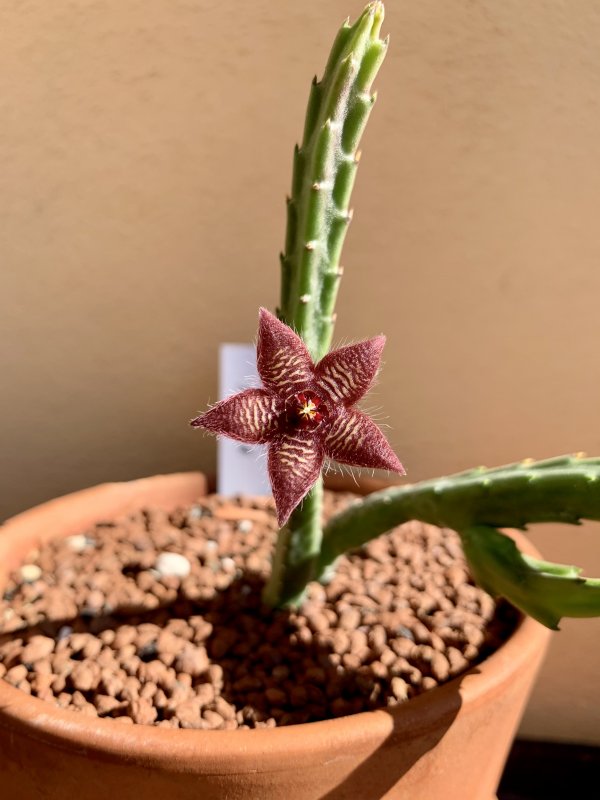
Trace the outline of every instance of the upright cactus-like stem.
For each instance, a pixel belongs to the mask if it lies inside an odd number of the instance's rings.
[[[600,460],[576,456],[557,458],[536,462],[530,460],[490,470],[483,468],[410,486],[386,489],[370,496],[333,518],[325,528],[321,551],[313,574],[322,576],[339,555],[366,542],[393,527],[413,519],[459,531],[470,567],[476,580],[492,594],[502,596],[549,627],[556,628],[562,616],[596,616],[600,614],[600,580],[580,577],[580,570],[575,567],[538,561],[520,554],[513,542],[496,528],[524,528],[531,523],[554,522],[577,524],[583,519],[600,520]]]
[[[375,99],[370,89],[387,50],[387,41],[378,38],[384,16],[383,2],[374,2],[369,4],[354,25],[344,23],[334,43],[322,80],[314,80],[311,88],[302,143],[295,149],[292,190],[287,202],[288,217],[285,250],[281,257],[282,275],[279,317],[302,337],[316,362],[329,350],[335,320],[334,307],[342,271],[339,264],[341,249],[352,214],[349,205],[359,158],[358,146]]]
[[[342,272],[339,261],[342,247],[352,215],[349,204],[360,155],[358,146],[375,99],[371,86],[386,53],[387,42],[378,37],[384,17],[383,2],[370,2],[354,25],[344,23],[334,43],[321,81],[314,80],[310,92],[302,144],[295,147],[291,196],[287,200],[287,226],[285,250],[281,255],[281,298],[277,316],[301,336],[315,362],[319,361],[329,350],[335,319],[335,303]],[[320,478],[278,537],[271,578],[262,596],[268,605],[297,604],[308,580],[320,549],[322,533],[322,481]]]

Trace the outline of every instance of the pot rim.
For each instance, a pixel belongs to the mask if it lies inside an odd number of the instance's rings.
[[[317,741],[328,743],[327,751],[337,750],[342,753],[360,741],[373,741],[373,750],[391,736],[408,741],[413,733],[429,728],[431,718],[452,720],[457,712],[457,695],[460,707],[475,707],[500,695],[507,680],[507,672],[514,676],[529,662],[537,660],[551,633],[531,618],[524,617],[508,640],[485,660],[448,682],[393,708],[367,711],[345,717],[276,728],[241,731],[176,730],[142,725],[123,725],[113,720],[87,717],[56,707],[45,701],[27,694],[0,679],[0,727],[10,727],[35,740],[41,740],[59,749],[68,749],[106,759],[153,766],[176,762],[178,771],[195,772],[201,760],[203,774],[231,773],[231,764],[239,763],[239,772],[247,772],[243,765],[266,759],[272,770],[286,769],[281,762],[282,756],[302,758],[307,749],[315,749]],[[0,526],[0,564],[5,553],[11,551],[16,537],[27,537],[30,544],[44,528],[46,520],[65,510],[65,520],[58,535],[65,536],[109,514],[124,513],[146,503],[151,496],[155,506],[167,508],[196,500],[204,492],[205,482],[201,473],[176,473],[124,482],[103,484],[66,495],[23,512]],[[110,498],[121,510],[97,514],[82,513],[90,500],[100,508]],[[538,558],[538,552],[521,532],[511,532],[520,548]]]

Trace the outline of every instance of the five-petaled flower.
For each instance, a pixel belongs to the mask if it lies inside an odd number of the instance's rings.
[[[385,337],[380,336],[332,351],[315,365],[302,339],[290,328],[265,309],[260,308],[256,364],[264,388],[245,390],[218,403],[205,413],[191,421],[191,425],[246,443],[268,443],[268,468],[275,501],[279,526],[283,526],[318,478],[325,458],[356,466],[386,469],[405,474],[403,467],[380,430],[370,417],[354,406],[372,385],[379,367]]]

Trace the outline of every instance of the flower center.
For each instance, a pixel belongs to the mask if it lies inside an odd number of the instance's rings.
[[[293,396],[288,403],[288,419],[292,425],[307,428],[316,428],[327,414],[327,409],[320,397],[311,391],[304,391]]]

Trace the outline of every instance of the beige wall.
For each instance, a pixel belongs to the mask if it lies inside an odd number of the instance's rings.
[[[328,42],[341,19],[360,10],[361,0],[255,0],[248,2],[193,0],[7,0],[0,10],[0,201],[1,515],[95,482],[177,469],[214,468],[214,442],[186,428],[186,420],[216,394],[216,353],[219,342],[253,338],[258,305],[275,305],[292,144],[300,134],[309,79],[323,65]],[[386,369],[370,404],[381,406],[393,427],[392,437],[413,478],[515,459],[578,450],[600,453],[598,315],[600,292],[600,7],[595,0],[389,2],[386,26],[393,43],[378,84],[380,99],[367,134],[355,198],[356,217],[348,239],[336,337],[342,341],[387,332]],[[531,735],[600,742],[600,624],[574,622],[558,636],[523,727]],[[549,557],[578,562],[600,575],[598,535],[591,527],[534,535]]]

